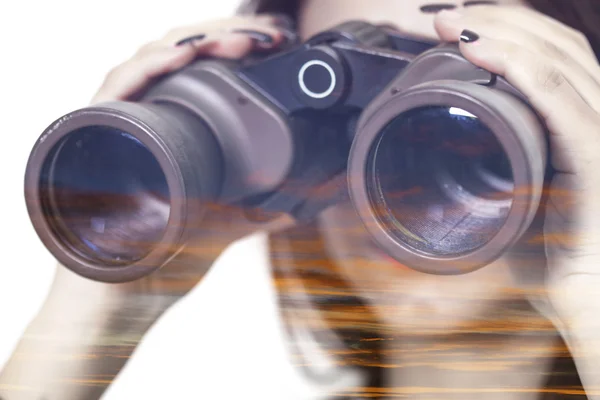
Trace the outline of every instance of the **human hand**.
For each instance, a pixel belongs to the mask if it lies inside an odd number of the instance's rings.
[[[587,393],[590,398],[599,393],[594,391],[600,388],[600,298],[597,294],[600,284],[600,67],[588,41],[582,34],[534,10],[522,7],[476,6],[457,12],[441,12],[434,23],[441,40],[452,42],[460,41],[461,52],[471,63],[502,76],[523,93],[545,122],[549,130],[552,156],[551,162],[556,172],[550,185],[544,223],[544,240],[547,262],[546,286],[549,298],[558,318],[555,322],[565,338],[573,353]]]
[[[239,59],[254,51],[275,49],[287,38],[278,27],[282,25],[281,17],[269,15],[258,15],[256,16],[237,16],[230,18],[206,22],[199,24],[180,27],[171,30],[161,39],[145,44],[129,59],[115,67],[107,74],[103,83],[91,100],[92,104],[108,101],[127,100],[143,89],[156,78],[177,70],[187,65],[199,56],[209,56],[228,59]]]
[[[194,288],[224,249],[233,242],[259,229],[267,229],[265,224],[254,223],[245,218],[245,210],[216,206],[207,213],[203,237],[190,244],[169,265],[142,279],[124,284],[109,284],[88,280],[59,265],[49,293],[40,311],[27,329],[14,354],[0,374],[0,400],[32,399],[61,400],[98,399],[124,365],[146,331],[171,306]],[[131,58],[112,70],[92,100],[92,104],[117,100],[130,100],[145,89],[154,79],[188,65],[199,56],[208,56],[233,59],[241,58],[253,51],[269,51],[283,43],[286,34],[278,28],[278,18],[270,15],[248,17],[237,17],[178,28],[171,31],[162,39],[145,45]],[[289,223],[289,219],[282,218],[272,222],[268,227],[275,230],[279,223]]]
[[[286,29],[290,23],[282,16],[263,14],[251,16],[240,16],[171,29],[162,39],[145,44],[128,60],[114,68],[106,77],[101,87],[92,99],[92,104],[111,101],[135,101],[155,79],[184,67],[200,56],[227,59],[238,59],[246,56],[253,52],[269,51],[276,49],[285,43],[290,34]],[[186,293],[204,276],[206,270],[223,249],[232,242],[257,230],[269,229],[266,225],[250,223],[245,217],[244,210],[212,204],[206,206],[211,208],[202,222],[202,237],[187,245],[185,251],[169,263],[169,267],[160,270],[143,279],[134,282],[118,285],[122,293],[137,293],[158,295],[165,291],[169,298]],[[143,215],[145,229],[151,228],[153,223],[149,216]],[[156,209],[156,214],[163,214],[162,205],[153,205],[152,210]]]

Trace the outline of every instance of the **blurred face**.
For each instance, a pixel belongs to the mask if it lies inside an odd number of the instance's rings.
[[[320,221],[322,233],[330,256],[335,262],[350,286],[354,288],[374,309],[385,324],[404,334],[446,334],[456,329],[464,328],[477,319],[484,318],[491,312],[495,303],[510,296],[514,285],[507,258],[503,257],[483,268],[468,274],[452,276],[443,276],[427,274],[410,269],[392,259],[374,244],[351,204],[346,203],[329,209],[323,213]]]
[[[397,329],[399,333],[430,334],[446,334],[455,329],[460,329],[492,312],[492,307],[499,301],[508,297],[515,285],[509,266],[508,258],[504,257],[477,271],[461,276],[444,276],[430,275],[412,270],[396,262],[384,253],[373,243],[352,206],[346,203],[329,209],[322,215],[321,224],[325,242],[331,257],[338,265],[348,282],[377,312],[383,323]],[[404,33],[426,38],[438,39],[433,26],[434,11],[445,8],[459,8],[474,3],[460,0],[346,0],[306,0],[301,15],[300,32],[306,37],[347,20],[360,19],[393,26]],[[525,4],[520,0],[498,0],[498,4]]]

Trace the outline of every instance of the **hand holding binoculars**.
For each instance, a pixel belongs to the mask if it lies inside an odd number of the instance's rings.
[[[426,43],[362,21],[350,21],[263,58],[249,57],[238,62],[203,58],[155,83],[136,101],[109,102],[75,110],[52,123],[38,139],[30,155],[25,176],[26,202],[33,226],[46,247],[64,265],[82,276],[105,282],[123,282],[139,279],[168,263],[193,238],[201,234],[207,211],[215,204],[263,211],[267,215],[283,212],[302,222],[316,217],[324,208],[349,198],[370,235],[386,253],[408,266],[428,273],[455,274],[476,270],[496,259],[525,233],[537,212],[547,171],[547,130],[520,93],[504,80],[465,61],[455,44]]]

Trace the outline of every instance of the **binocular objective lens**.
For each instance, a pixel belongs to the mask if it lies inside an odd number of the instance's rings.
[[[491,240],[498,232],[507,218],[511,207],[514,187],[512,167],[507,155],[494,133],[474,115],[460,108],[435,106],[417,108],[398,115],[381,131],[371,150],[367,181],[371,202],[379,219],[395,237],[418,251],[435,256],[457,256],[476,250]]]
[[[170,195],[166,177],[159,163],[150,150],[135,137],[125,132],[107,126],[88,126],[72,132],[55,145],[44,161],[39,188],[46,220],[64,244],[88,259],[117,266],[132,263],[142,259],[159,243],[166,229],[170,212]]]

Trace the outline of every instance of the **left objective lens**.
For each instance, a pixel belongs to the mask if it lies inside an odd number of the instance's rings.
[[[66,245],[88,259],[118,266],[132,263],[145,257],[160,241],[166,229],[170,212],[170,196],[167,180],[157,160],[149,149],[129,133],[105,126],[89,126],[74,131],[68,134],[53,147],[43,164],[40,179],[40,196],[46,216],[55,231]]]

